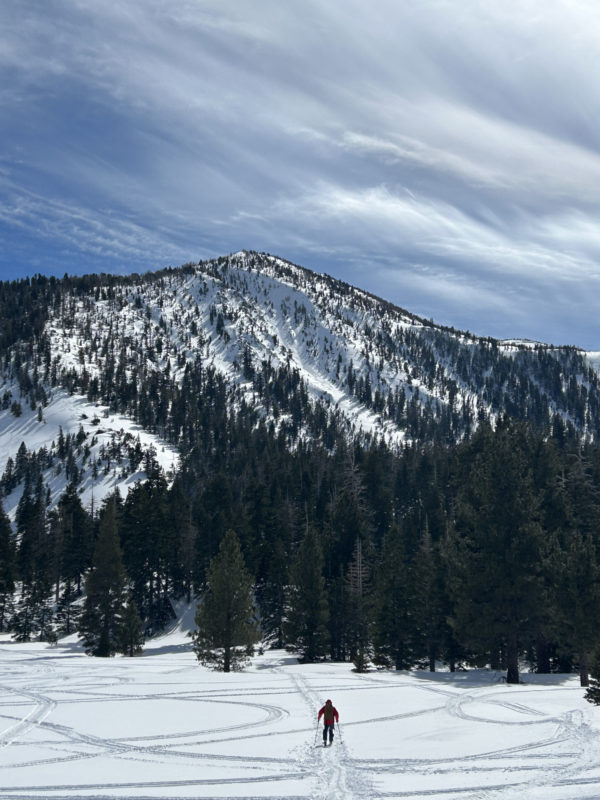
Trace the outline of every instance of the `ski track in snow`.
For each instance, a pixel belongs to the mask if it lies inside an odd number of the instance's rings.
[[[85,658],[75,645],[14,645],[5,638],[0,644],[0,798],[24,800],[47,798],[74,800],[198,798],[203,800],[269,798],[297,800],[407,798],[418,800],[569,800],[600,797],[600,724],[574,681],[534,682],[517,687],[495,684],[492,677],[465,673],[454,676],[379,672],[357,675],[349,665],[300,665],[281,652],[266,653],[245,673],[222,676],[199,668],[189,650],[138,658],[105,660]],[[324,749],[316,712],[329,695],[341,712],[333,746]]]

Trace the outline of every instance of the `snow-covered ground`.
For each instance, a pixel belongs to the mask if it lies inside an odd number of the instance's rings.
[[[21,416],[16,417],[7,409],[0,409],[0,476],[4,470],[9,457],[16,461],[19,446],[24,443],[28,451],[36,452],[43,448],[52,451],[62,430],[63,435],[76,435],[81,428],[85,435],[84,444],[88,444],[89,456],[86,464],[78,457],[78,464],[84,471],[79,490],[83,506],[89,509],[93,502],[97,508],[105,496],[118,489],[124,498],[137,480],[144,480],[146,476],[142,468],[123,476],[123,468],[127,461],[126,456],[112,460],[111,469],[106,471],[101,468],[97,477],[93,477],[90,462],[97,457],[103,446],[109,448],[113,441],[135,443],[138,439],[143,452],[152,448],[155,459],[169,477],[179,468],[179,456],[175,448],[142,428],[124,415],[111,413],[107,407],[89,401],[83,396],[56,389],[50,394],[48,404],[43,410],[43,420],[38,420],[38,411],[23,403]],[[64,472],[49,471],[43,476],[50,490],[52,504],[56,503],[65,490],[68,482]],[[4,510],[13,519],[23,488],[21,483],[9,496],[1,498]],[[0,382],[0,392],[5,391],[7,384]],[[12,385],[14,396],[18,398],[18,390]]]
[[[24,800],[35,798],[204,798],[336,798],[410,798],[414,800],[569,800],[600,797],[600,710],[586,703],[576,680],[569,676],[524,676],[525,684],[510,688],[490,672],[447,674],[375,672],[359,675],[347,664],[299,665],[294,658],[278,650],[256,657],[247,672],[226,675],[210,672],[197,664],[182,624],[148,644],[142,657],[104,660],[86,657],[73,639],[55,645],[17,644],[0,637],[0,797]],[[323,748],[316,724],[317,709],[329,697],[340,711],[340,725],[332,748]]]
[[[586,357],[590,365],[600,374],[600,351],[590,351],[586,353]]]

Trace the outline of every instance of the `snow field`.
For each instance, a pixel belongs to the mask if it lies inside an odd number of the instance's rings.
[[[93,659],[84,655],[74,637],[56,645],[14,643],[6,636],[0,638],[0,797],[9,800],[103,798],[237,798],[305,798],[341,800],[391,798],[455,800],[569,800],[600,797],[600,711],[585,702],[577,680],[570,676],[524,676],[525,684],[510,688],[490,672],[436,673],[353,672],[349,664],[302,665],[283,651],[270,651],[254,659],[248,671],[226,675],[210,672],[197,664],[183,626],[149,642],[140,658]],[[317,710],[329,696],[341,714],[333,747],[323,748]]]
[[[121,472],[126,459],[119,461],[113,459],[113,466],[107,475],[102,470],[96,479],[92,478],[91,460],[96,457],[102,446],[109,446],[114,436],[123,441],[128,434],[133,441],[139,439],[142,450],[154,449],[155,458],[168,476],[178,469],[180,458],[176,449],[156,436],[146,431],[130,419],[120,414],[110,413],[107,407],[90,402],[80,395],[71,395],[63,389],[57,389],[52,392],[49,403],[43,410],[43,422],[38,421],[37,410],[32,410],[24,402],[22,417],[15,418],[8,409],[0,410],[0,475],[4,471],[9,455],[15,462],[19,446],[23,441],[29,451],[36,452],[44,447],[49,450],[58,441],[59,433],[76,435],[81,427],[87,436],[86,442],[90,449],[90,460],[84,466],[85,476],[78,488],[83,506],[89,509],[93,502],[97,508],[105,497],[118,489],[124,498],[137,481],[147,478],[142,468],[122,478]],[[43,479],[50,489],[52,506],[60,499],[68,484],[64,471],[57,475],[55,471],[47,470]],[[24,486],[20,484],[9,496],[1,498],[5,513],[13,520]],[[18,390],[12,385],[13,395],[18,399]],[[4,391],[6,386],[2,385],[0,389]]]

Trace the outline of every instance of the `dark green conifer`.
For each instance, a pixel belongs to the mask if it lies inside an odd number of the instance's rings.
[[[55,618],[56,618],[57,632],[64,635],[69,635],[78,629],[78,621],[81,614],[81,607],[75,602],[80,598],[73,583],[66,581],[57,604]]]
[[[519,657],[538,630],[544,586],[541,557],[543,540],[539,509],[539,496],[535,489],[528,446],[529,431],[524,425],[503,420],[495,433],[484,430],[462,451],[464,469],[458,494],[456,524],[453,540],[446,550],[452,598],[454,602],[453,625],[459,640],[486,655],[493,667],[506,666],[508,683],[519,683]]]
[[[600,705],[600,647],[597,647],[593,652],[590,667],[591,678],[584,696],[587,701],[596,705]]]
[[[21,588],[21,592],[16,604],[11,626],[16,640],[27,641],[37,635],[41,641],[54,637],[52,611],[50,600],[52,580],[52,550],[46,517],[46,493],[42,478],[38,474],[35,491],[32,495],[28,480],[17,510],[17,527],[20,541],[17,553],[17,559]]]
[[[287,649],[299,653],[302,661],[312,663],[325,657],[328,647],[327,623],[329,614],[323,574],[323,557],[319,541],[313,528],[308,526],[290,570],[290,581],[287,604],[287,618],[284,624],[284,633]]]
[[[224,672],[241,669],[247,660],[249,651],[259,638],[258,626],[255,619],[253,578],[246,568],[238,537],[230,529],[224,536],[217,555],[211,560],[206,578],[206,588],[202,595],[195,617],[197,629],[194,635],[194,650],[199,661],[203,664]]]
[[[443,606],[444,592],[441,565],[438,546],[432,542],[426,518],[421,541],[414,560],[413,578],[415,605],[415,620],[417,629],[418,649],[426,658],[430,672],[435,671],[437,658],[441,656],[444,643],[447,637],[445,618],[446,614]]]
[[[132,583],[132,593],[141,616],[151,628],[161,628],[171,617],[172,610],[168,598],[168,589],[174,542],[174,522],[167,513],[167,485],[164,476],[156,469],[145,483],[138,482],[129,492],[125,502],[120,527],[123,557],[128,576]]]
[[[119,633],[119,649],[122,654],[127,656],[132,657],[142,652],[144,641],[144,628],[143,623],[138,613],[137,607],[134,600],[130,597],[124,610]]]
[[[352,559],[347,572],[348,598],[348,634],[350,650],[350,657],[357,672],[366,672],[373,656],[371,639],[372,617],[372,608],[370,592],[371,588],[371,574],[363,549],[362,541],[357,537]]]
[[[13,595],[15,587],[15,544],[9,519],[4,510],[0,500],[0,632],[5,630],[13,608]]]
[[[79,626],[79,635],[88,654],[100,657],[113,656],[118,649],[126,596],[127,578],[123,564],[117,530],[114,498],[110,498],[104,509],[101,517],[98,536],[94,550],[92,569],[87,578],[85,588],[86,596]]]
[[[566,451],[561,474],[555,482],[556,506],[562,501],[561,525],[554,530],[549,538],[549,551],[546,560],[550,585],[549,594],[552,599],[552,632],[560,643],[561,650],[575,656],[579,666],[580,684],[587,687],[589,679],[589,658],[597,642],[597,621],[600,614],[600,543],[598,539],[598,532],[600,525],[600,498],[594,482],[592,462],[579,450],[575,452]]]
[[[59,519],[58,524],[61,545],[59,570],[61,580],[76,585],[78,595],[81,589],[81,578],[90,564],[92,553],[92,539],[91,520],[83,507],[75,484],[71,482],[67,487],[58,504],[57,510]]]
[[[376,578],[375,600],[374,645],[374,660],[376,664],[391,667],[400,670],[411,668],[415,662],[415,646],[416,632],[413,614],[414,610],[414,600],[409,560],[402,531],[398,526],[393,525],[385,536]]]

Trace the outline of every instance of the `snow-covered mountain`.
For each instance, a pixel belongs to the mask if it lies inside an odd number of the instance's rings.
[[[107,485],[127,484],[138,471],[142,452],[151,447],[166,468],[177,468],[176,448],[185,453],[187,420],[194,396],[207,394],[212,405],[223,402],[230,411],[249,407],[294,448],[300,438],[317,440],[329,447],[339,432],[368,441],[382,439],[394,447],[409,442],[461,440],[482,421],[506,413],[543,425],[562,425],[594,439],[600,432],[600,384],[597,354],[527,342],[484,339],[433,324],[361,290],[269,255],[243,251],[234,255],[143,276],[118,277],[98,276],[42,284],[35,298],[36,331],[27,339],[14,335],[2,361],[0,428],[4,470],[9,454],[14,462],[22,440],[29,450],[41,448],[40,430],[48,432],[43,446],[55,449],[59,428],[80,438],[79,464],[91,492],[89,465],[114,436],[123,438],[125,447],[112,460]],[[125,450],[140,438],[135,457]],[[87,448],[87,472],[81,454]]]
[[[263,408],[267,416],[277,417],[277,399],[268,399],[280,373],[304,387],[309,398],[341,417],[353,433],[378,434],[393,442],[431,438],[436,424],[449,427],[454,438],[459,438],[481,419],[505,412],[549,423],[555,413],[582,431],[593,433],[597,424],[598,365],[579,350],[513,340],[501,342],[441,328],[358,289],[268,255],[246,252],[200,264],[81,296],[72,296],[52,310],[47,324],[53,364],[59,373],[77,373],[99,382],[113,344],[115,378],[148,368],[182,380],[186,365],[199,359],[222,375],[236,398]]]

